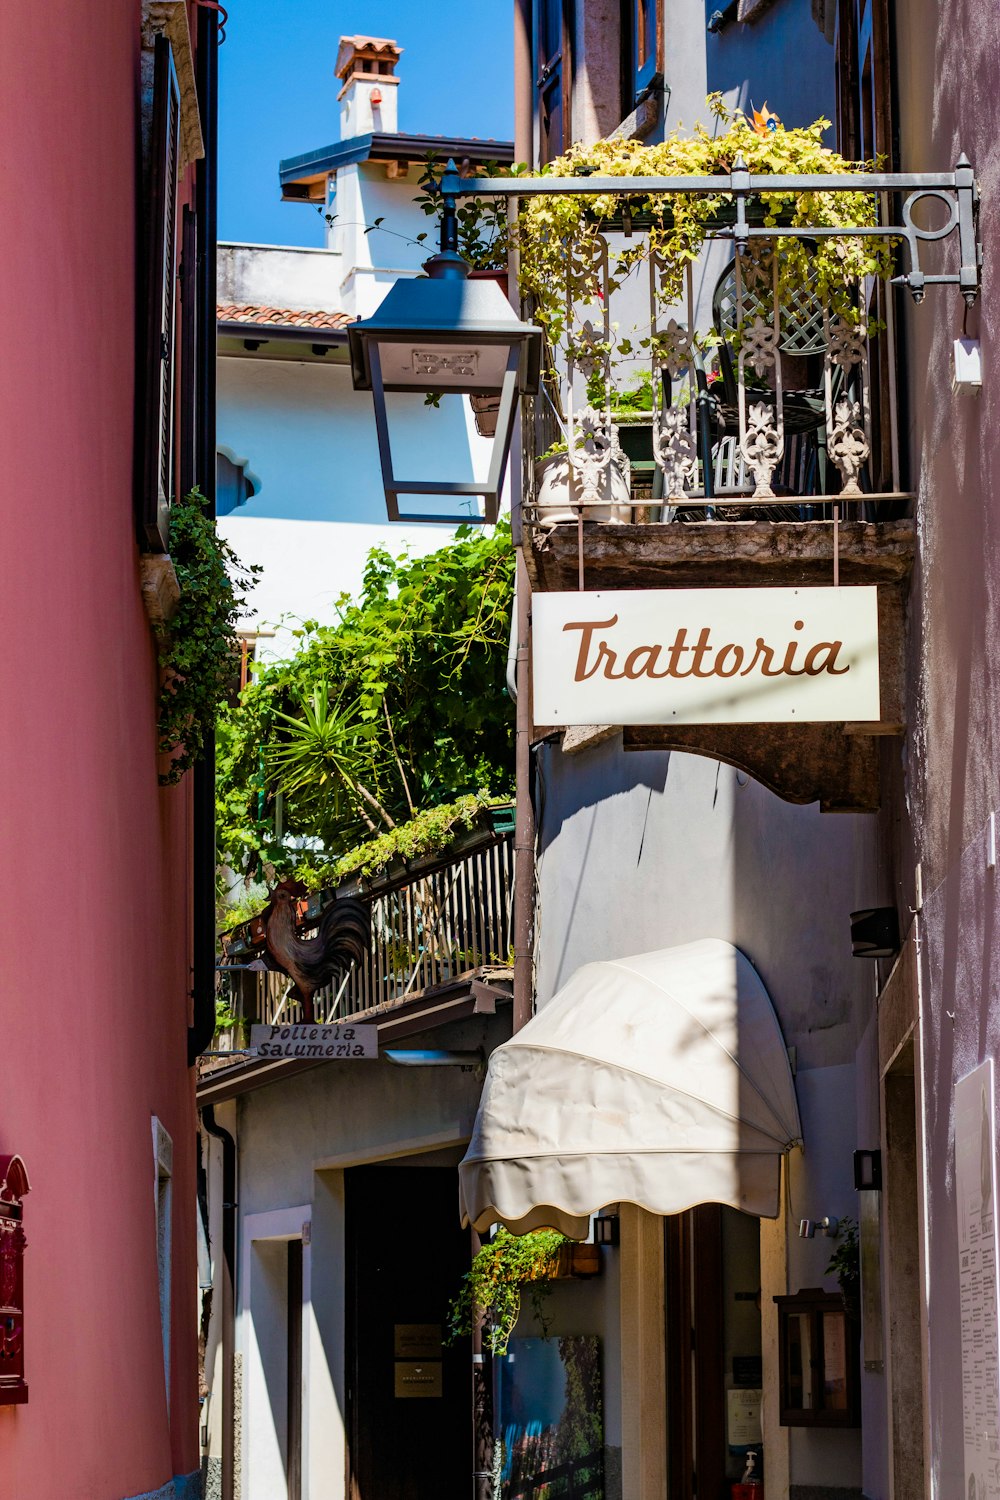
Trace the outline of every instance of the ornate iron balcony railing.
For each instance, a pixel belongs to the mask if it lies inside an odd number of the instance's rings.
[[[977,236],[977,191],[972,167],[963,155],[952,172],[806,176],[750,173],[739,158],[729,176],[628,178],[613,176],[460,179],[450,167],[442,181],[446,220],[460,197],[507,197],[512,216],[520,199],[542,195],[613,196],[621,206],[619,217],[598,226],[589,244],[598,294],[585,309],[567,307],[567,319],[583,329],[555,370],[547,391],[525,405],[522,515],[529,529],[567,522],[736,518],[821,519],[836,514],[875,518],[887,503],[902,501],[896,383],[896,311],[893,293],[873,277],[857,291],[854,319],[839,316],[829,301],[805,285],[789,305],[779,298],[777,239],[865,238],[889,242],[901,265],[891,284],[906,287],[917,304],[931,285],[955,285],[969,306],[979,294],[981,254]],[[698,266],[687,265],[680,304],[666,305],[663,267],[650,255],[647,302],[651,411],[622,412],[611,357],[620,291],[608,267],[612,237],[643,234],[642,202],[655,194],[728,197],[732,210],[709,228]],[[754,222],[754,198],[761,194],[817,195],[846,192],[872,197],[874,223],[858,227]],[[934,204],[946,207],[945,221],[934,228],[917,221]],[[540,470],[534,461],[555,445],[565,454]],[[728,266],[719,263],[720,241],[734,250]]]

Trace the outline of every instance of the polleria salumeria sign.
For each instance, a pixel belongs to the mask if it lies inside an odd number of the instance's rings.
[[[877,589],[872,586],[834,587],[679,589],[648,591],[543,593],[532,596],[534,722],[539,725],[662,724],[877,721],[880,714],[878,651]]]

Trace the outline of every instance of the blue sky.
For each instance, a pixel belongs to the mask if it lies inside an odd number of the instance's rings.
[[[323,243],[323,221],[315,208],[280,202],[277,178],[278,160],[338,139],[337,84],[333,70],[341,34],[367,34],[395,39],[404,50],[400,65],[399,129],[404,132],[511,139],[513,125],[512,0],[349,0],[228,0],[229,19],[220,59],[219,184],[218,230],[220,240],[315,246]]]

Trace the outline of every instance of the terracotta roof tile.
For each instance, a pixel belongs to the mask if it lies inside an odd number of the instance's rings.
[[[306,311],[247,304],[217,304],[217,321],[224,323],[237,323],[256,328],[271,326],[277,327],[325,330],[345,328],[352,320],[345,312]]]

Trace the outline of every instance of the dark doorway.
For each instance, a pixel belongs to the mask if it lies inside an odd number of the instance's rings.
[[[349,1471],[349,1500],[434,1500],[472,1492],[471,1351],[467,1340],[443,1347],[448,1305],[469,1265],[469,1236],[459,1226],[456,1175],[453,1168],[392,1166],[352,1168],[345,1173]]]
[[[671,1500],[726,1500],[746,1465],[742,1433],[730,1429],[728,1417],[729,1393],[747,1391],[757,1395],[762,1382],[759,1221],[730,1208],[708,1204],[665,1220],[667,1355],[668,1462]],[[758,1463],[762,1456],[762,1445],[754,1440]]]

